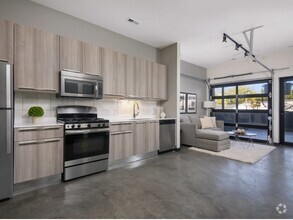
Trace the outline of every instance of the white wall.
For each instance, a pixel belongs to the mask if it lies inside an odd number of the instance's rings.
[[[273,52],[261,56],[257,56],[259,60],[265,64],[270,68],[274,68],[275,69],[288,67],[291,69],[279,71],[276,71],[273,78],[273,140],[276,144],[280,142],[280,125],[279,123],[280,119],[279,115],[280,115],[279,109],[280,103],[280,94],[279,79],[282,77],[293,76],[293,47]],[[207,69],[207,77],[212,79],[216,77],[232,75],[246,73],[251,72],[262,71],[265,69],[247,58],[243,59],[233,60],[211,67]],[[211,84],[217,84],[233,82],[240,81],[251,81],[266,78],[270,78],[270,74],[268,72],[264,73],[259,73],[251,75],[239,77],[232,78],[228,78],[223,80],[211,80]]]
[[[207,87],[205,83],[194,78],[195,77],[206,80],[207,75],[206,74],[207,70],[205,68],[183,61],[181,61],[180,68],[181,68],[180,73],[180,91],[183,92],[189,93],[193,93],[197,94],[197,112],[196,114],[200,116],[204,115],[206,113],[204,108],[203,107],[203,102],[208,99],[207,98]]]

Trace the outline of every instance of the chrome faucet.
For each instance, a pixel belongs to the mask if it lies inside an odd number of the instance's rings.
[[[133,107],[133,118],[137,118],[136,117],[139,113],[139,106],[138,102],[134,102]],[[138,110],[136,114],[135,107],[136,106],[137,106],[137,110]]]

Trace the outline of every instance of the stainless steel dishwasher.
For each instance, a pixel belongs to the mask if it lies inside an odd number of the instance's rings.
[[[160,120],[160,142],[159,153],[172,150],[175,148],[175,128],[176,120],[174,119],[166,119],[164,120]]]

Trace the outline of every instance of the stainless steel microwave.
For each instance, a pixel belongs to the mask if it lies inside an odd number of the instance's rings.
[[[66,71],[61,71],[60,76],[60,96],[63,97],[70,97],[85,98],[102,99],[103,97],[103,80],[101,76],[99,75],[90,74],[86,73],[81,73]]]

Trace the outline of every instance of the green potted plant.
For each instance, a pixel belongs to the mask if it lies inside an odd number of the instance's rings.
[[[44,111],[42,107],[38,106],[32,106],[28,111],[29,118],[30,117],[32,117],[32,121],[34,124],[38,122],[40,118],[44,115]]]

